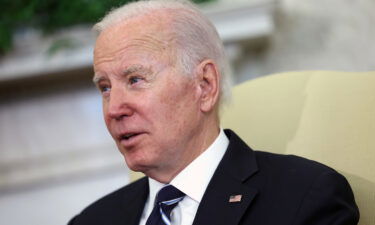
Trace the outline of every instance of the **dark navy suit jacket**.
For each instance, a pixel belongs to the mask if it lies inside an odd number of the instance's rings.
[[[304,224],[335,225],[346,225],[357,224],[359,219],[359,212],[351,189],[346,179],[334,170],[319,163],[299,157],[290,155],[281,155],[251,150],[234,132],[227,130],[225,132],[230,141],[227,151],[214,174],[205,192],[196,214],[193,225],[296,225]],[[143,178],[102,198],[88,207],[70,221],[68,225],[138,225],[148,194],[148,178]],[[229,202],[229,198],[234,195],[242,195],[241,202]]]

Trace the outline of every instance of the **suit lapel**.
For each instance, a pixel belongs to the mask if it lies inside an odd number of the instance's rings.
[[[215,172],[206,190],[198,209],[193,225],[205,225],[209,224],[222,225],[233,225],[238,224],[244,214],[256,196],[258,191],[254,188],[248,186],[245,183],[252,175],[256,173],[258,169],[254,153],[239,137],[230,130],[226,130],[226,133],[230,141],[228,148],[223,158]],[[230,203],[230,196],[237,196],[232,199]]]
[[[124,222],[120,224],[129,225],[138,225],[140,220],[140,218],[143,212],[144,206],[148,196],[149,190],[148,180],[146,176],[139,181],[140,183],[133,193],[124,201],[125,205],[124,213],[121,221]]]

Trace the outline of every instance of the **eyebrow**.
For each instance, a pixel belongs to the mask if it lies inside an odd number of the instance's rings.
[[[129,75],[130,74],[137,72],[146,73],[151,71],[150,69],[138,64],[134,65],[132,65],[127,68],[122,72],[122,76],[126,76],[125,77]]]
[[[146,74],[150,72],[152,72],[152,70],[141,65],[137,64],[130,66],[124,70],[122,72],[121,76],[125,77],[133,73],[138,72],[143,73],[141,74]],[[104,80],[106,80],[105,76],[99,75],[98,74],[94,74],[93,81],[94,84],[98,84],[100,82]]]
[[[100,81],[105,80],[105,78],[104,77],[100,75],[94,74],[93,80],[92,78],[93,83],[97,85]]]

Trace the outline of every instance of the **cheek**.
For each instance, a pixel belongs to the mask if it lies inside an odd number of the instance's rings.
[[[175,86],[169,89],[170,91],[165,95],[160,97],[160,104],[159,109],[164,121],[164,126],[171,126],[176,128],[175,132],[180,132],[185,127],[189,125],[189,121],[193,120],[196,113],[196,102],[194,98],[193,90],[190,88],[192,87],[184,86],[181,87]]]
[[[102,111],[104,120],[107,127],[109,130],[110,121],[111,121],[108,114],[108,106],[106,102],[106,101],[103,100],[102,105]]]

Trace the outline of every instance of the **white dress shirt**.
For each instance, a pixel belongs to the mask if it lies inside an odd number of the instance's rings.
[[[220,133],[213,143],[200,155],[176,176],[176,177],[169,183],[187,195],[184,198],[171,212],[171,225],[190,225],[192,224],[199,205],[206,189],[219,163],[223,157],[229,144],[229,140],[224,133],[223,129],[220,129]],[[156,195],[161,188],[166,185],[148,177],[149,181],[149,195],[144,208],[140,221],[140,225],[145,225],[148,218],[152,211]]]

